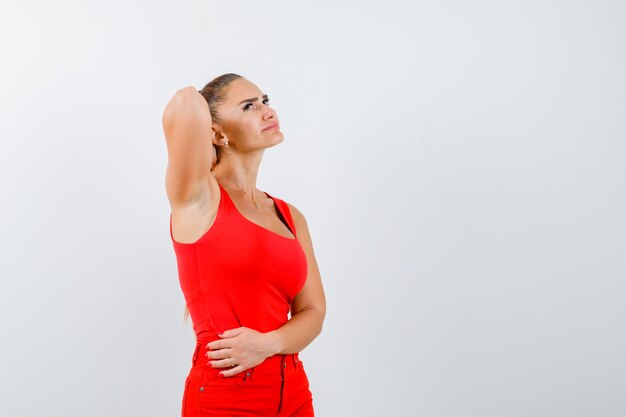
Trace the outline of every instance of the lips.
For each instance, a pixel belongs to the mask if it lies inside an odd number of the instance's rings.
[[[265,128],[264,127],[263,131],[279,127],[277,123],[272,123],[274,124],[271,124]]]

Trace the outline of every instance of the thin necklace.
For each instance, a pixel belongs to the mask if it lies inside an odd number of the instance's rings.
[[[253,193],[251,197],[254,204],[257,209],[261,207],[260,206],[257,202],[254,197],[254,195]],[[242,191],[241,189],[237,189],[237,191],[242,192],[246,194],[248,194],[248,192],[246,191]]]

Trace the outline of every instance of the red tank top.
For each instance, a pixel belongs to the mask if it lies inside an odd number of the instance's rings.
[[[262,332],[267,332],[278,328],[287,322],[291,303],[304,285],[307,274],[307,262],[305,253],[298,240],[289,208],[285,202],[264,192],[274,202],[277,212],[296,238],[287,238],[248,220],[238,211],[227,192],[220,186],[220,199],[215,220],[207,232],[194,243],[183,243],[175,241],[172,232],[172,218],[170,214],[170,235],[176,255],[179,281],[193,324],[193,328],[198,342],[208,342],[219,339],[218,332],[243,326]]]

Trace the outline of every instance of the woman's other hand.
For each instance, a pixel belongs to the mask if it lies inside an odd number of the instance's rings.
[[[274,354],[273,349],[274,341],[271,333],[263,333],[245,326],[225,331],[218,335],[223,339],[213,341],[207,344],[207,348],[211,350],[206,355],[209,360],[208,364],[215,368],[230,368],[220,373],[225,377],[232,376],[255,366],[261,363],[268,357]],[[231,368],[231,359],[235,366]]]

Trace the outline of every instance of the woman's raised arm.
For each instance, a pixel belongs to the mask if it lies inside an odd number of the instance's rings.
[[[162,118],[163,128],[168,150],[168,162],[165,182],[167,195],[171,206],[184,206],[201,197],[206,197],[209,192],[209,179],[214,156],[211,125],[212,121],[208,104],[204,98],[195,88],[190,86],[177,91],[165,108]]]

